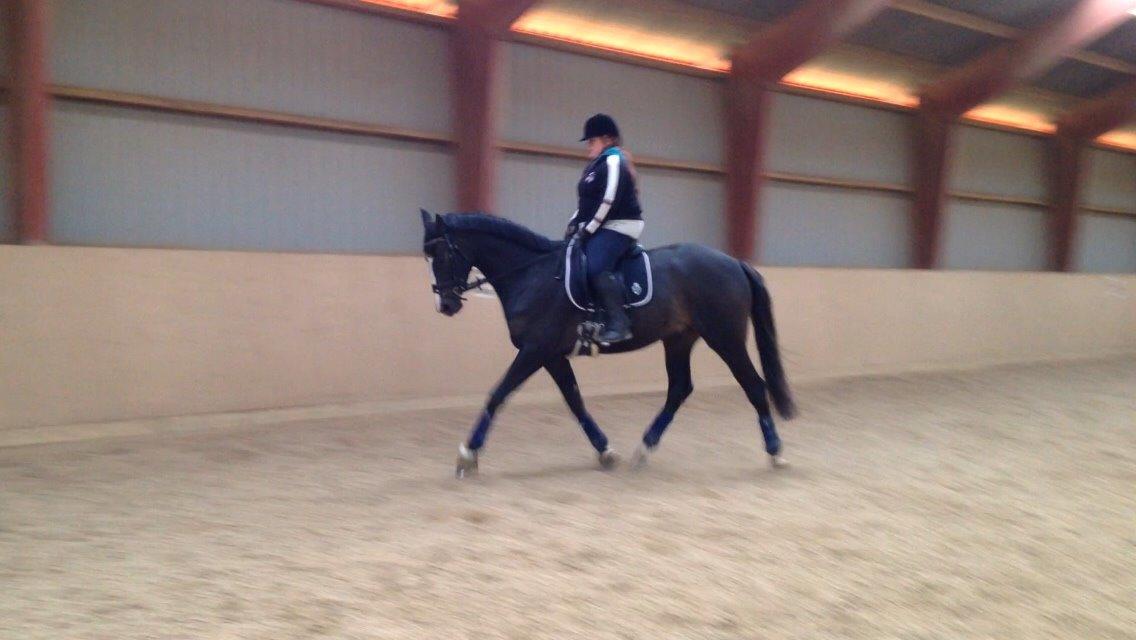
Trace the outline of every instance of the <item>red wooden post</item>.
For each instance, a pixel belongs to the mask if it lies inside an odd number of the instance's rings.
[[[1079,194],[1082,183],[1085,156],[1084,149],[1084,140],[1059,129],[1058,134],[1051,140],[1050,159],[1050,207],[1051,211],[1050,228],[1049,268],[1055,271],[1067,271],[1071,270],[1078,215]]]
[[[1050,269],[1058,271],[1072,271],[1078,228],[1080,195],[1087,166],[1086,146],[1089,141],[1119,126],[1136,115],[1136,82],[1130,82],[1083,104],[1059,118],[1057,134],[1051,143],[1050,155],[1049,190],[1051,218],[1050,223]]]
[[[915,126],[913,165],[914,198],[913,205],[912,235],[913,239],[911,261],[913,267],[921,269],[933,269],[938,267],[947,190],[951,140],[950,131],[954,116],[922,105],[915,113]]]
[[[454,132],[456,144],[457,198],[459,209],[465,211],[492,211],[497,159],[495,147],[497,123],[496,113],[497,105],[497,63],[499,43],[490,35],[475,27],[458,25],[453,34],[453,68]]]
[[[770,102],[768,87],[789,72],[844,37],[869,20],[886,6],[886,0],[810,0],[778,22],[761,30],[734,53],[725,91],[725,130],[726,198],[725,221],[727,250],[738,259],[753,260],[758,258],[760,227],[759,207],[763,183],[765,138]]]
[[[747,261],[757,259],[760,220],[758,214],[763,181],[765,135],[770,99],[768,91],[764,84],[752,79],[735,63],[727,79],[725,112],[726,144],[726,173],[725,177],[726,199],[725,224],[727,236],[727,249],[732,256]]]
[[[12,198],[18,241],[25,244],[39,244],[48,240],[48,113],[49,99],[46,63],[48,10],[46,0],[12,0],[10,33],[11,37],[12,85],[10,93],[11,117],[10,130],[12,149]]]
[[[501,39],[511,25],[535,0],[466,0],[460,5],[451,46],[454,130],[456,145],[457,196],[459,208],[465,211],[493,212],[498,159],[497,145],[499,95],[501,86],[499,67]]]

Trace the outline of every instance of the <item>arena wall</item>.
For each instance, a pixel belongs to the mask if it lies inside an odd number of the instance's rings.
[[[1,424],[4,429],[294,407],[426,399],[479,402],[502,373],[512,355],[498,302],[474,296],[459,316],[449,319],[435,313],[422,258],[129,249],[1,246],[0,250]],[[1136,276],[942,271],[764,268],[774,298],[778,329],[790,376],[798,382],[838,376],[890,373],[1136,353]],[[658,348],[630,355],[576,361],[586,395],[663,389],[665,376]],[[696,349],[696,387],[729,382],[728,373],[705,346]],[[538,375],[521,395],[551,390],[545,375]]]
[[[397,140],[158,112],[129,107],[56,101],[52,114],[52,240],[60,244],[322,252],[411,252],[418,243],[415,214],[419,206],[442,211],[454,208],[452,157],[446,144]],[[290,1],[162,0],[57,0],[51,50],[53,82],[65,86],[386,127],[448,138],[450,129],[448,38],[443,29]]]

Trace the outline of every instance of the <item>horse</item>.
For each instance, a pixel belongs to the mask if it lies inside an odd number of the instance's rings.
[[[621,461],[584,405],[569,358],[577,345],[578,328],[588,315],[572,304],[563,282],[564,262],[568,243],[549,239],[507,219],[478,213],[453,213],[435,216],[421,209],[424,232],[423,252],[429,265],[436,310],[449,317],[461,311],[464,293],[490,283],[503,309],[511,342],[519,351],[491,393],[467,441],[458,446],[457,477],[476,474],[480,455],[494,418],[509,395],[541,368],[548,372],[598,455],[601,468],[610,469]],[[749,264],[700,244],[680,243],[648,250],[654,290],[649,305],[628,309],[634,335],[630,341],[600,346],[600,354],[629,352],[662,340],[669,385],[664,405],[645,432],[632,460],[636,468],[643,466],[693,388],[690,366],[691,350],[700,338],[725,362],[757,414],[766,452],[774,468],[784,467],[783,446],[773,420],[769,398],[780,416],[790,420],[796,411],[777,345],[771,298],[762,278]],[[747,323],[752,321],[765,380],[758,374],[747,350]],[[469,283],[471,269],[477,268],[484,277]]]

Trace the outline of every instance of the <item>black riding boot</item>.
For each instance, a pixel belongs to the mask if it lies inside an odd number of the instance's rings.
[[[623,307],[624,297],[622,284],[618,276],[609,271],[599,275],[593,284],[606,313],[606,321],[603,329],[596,338],[599,342],[605,344],[611,344],[629,340],[632,336],[630,329],[630,322]]]

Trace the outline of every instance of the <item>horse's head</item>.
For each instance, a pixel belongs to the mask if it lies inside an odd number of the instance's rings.
[[[471,262],[455,244],[441,217],[436,217],[424,210],[420,210],[424,227],[424,240],[423,251],[429,266],[436,309],[447,316],[452,316],[459,312],[463,305],[463,293],[473,266]]]

